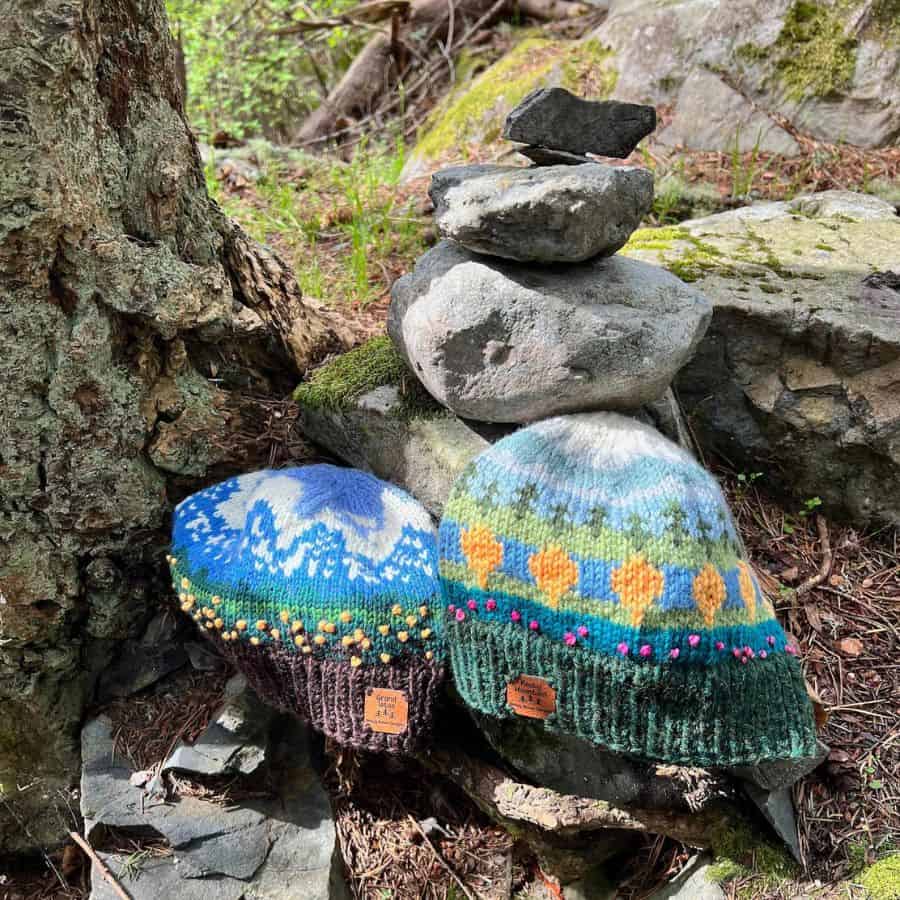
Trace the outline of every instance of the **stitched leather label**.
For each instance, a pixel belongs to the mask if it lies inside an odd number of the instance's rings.
[[[405,692],[398,690],[374,688],[367,692],[364,705],[364,723],[375,732],[391,734],[400,734],[406,731],[408,723],[408,704]]]
[[[521,675],[507,685],[506,698],[508,704],[518,715],[531,718],[545,719],[556,710],[556,690],[545,680],[537,676]]]

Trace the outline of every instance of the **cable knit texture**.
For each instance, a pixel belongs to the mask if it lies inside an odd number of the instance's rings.
[[[747,764],[767,759],[813,755],[816,745],[814,721],[794,647],[786,637],[743,554],[742,545],[717,481],[685,452],[650,427],[616,414],[594,413],[551,418],[514,433],[478,456],[459,477],[447,502],[439,531],[440,569],[445,594],[448,650],[459,693],[475,709],[500,717],[531,715],[551,730],[574,734],[616,751],[672,763],[711,766]],[[537,714],[521,706],[520,675],[546,681]]]
[[[379,751],[414,752],[426,741],[445,672],[435,531],[428,513],[406,493],[368,474],[325,464],[300,468],[262,471],[235,477],[190,496],[175,509],[170,567],[181,607],[245,674],[260,697],[278,708],[298,714],[341,743]],[[405,708],[389,710],[387,728],[367,708],[367,699],[386,691]]]

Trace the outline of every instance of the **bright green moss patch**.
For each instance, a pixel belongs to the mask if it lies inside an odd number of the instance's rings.
[[[694,282],[713,270],[722,275],[734,274],[733,268],[728,264],[720,250],[713,245],[698,238],[686,229],[678,226],[670,226],[659,228],[642,228],[634,232],[622,251],[660,251],[664,254],[670,250],[675,250],[671,256],[663,255],[660,263],[671,272],[686,282]],[[682,242],[682,246],[677,248],[673,246],[676,241]]]
[[[640,228],[633,232],[623,250],[666,250],[671,248],[673,242],[677,240],[691,240],[691,234],[687,229],[675,226],[656,228]]]
[[[893,854],[882,859],[867,868],[859,878],[859,882],[867,892],[871,900],[900,900],[900,854]]]
[[[379,336],[329,362],[314,372],[309,380],[299,385],[294,392],[294,399],[305,408],[314,410],[339,411],[349,408],[357,399],[376,388],[386,385],[396,385],[404,402],[397,415],[437,415],[441,410],[410,371],[405,361],[387,336]]]
[[[716,859],[709,872],[710,879],[719,883],[752,875],[761,876],[767,887],[775,888],[779,883],[795,877],[798,873],[798,867],[790,858],[785,850],[766,841],[745,823],[741,822],[733,827],[713,834],[711,849]],[[758,877],[752,889],[757,892],[760,886]],[[747,896],[760,896],[756,893]],[[738,897],[743,897],[739,891]]]
[[[774,46],[780,57],[777,67],[792,99],[800,100],[809,96],[827,96],[847,89],[852,81],[855,67],[857,42],[854,38],[846,36],[842,21],[822,4],[797,0],[787,13],[781,32]]]

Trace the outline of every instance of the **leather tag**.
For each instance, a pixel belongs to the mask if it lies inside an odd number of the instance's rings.
[[[556,710],[556,691],[547,681],[539,677],[527,675],[521,675],[507,685],[506,700],[510,707],[520,716],[539,719],[545,719]]]
[[[364,705],[364,723],[375,732],[391,734],[400,734],[406,731],[408,723],[408,704],[405,693],[399,690],[374,688],[367,692]]]

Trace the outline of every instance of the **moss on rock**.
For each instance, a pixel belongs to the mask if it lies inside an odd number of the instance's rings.
[[[294,398],[300,405],[310,410],[329,411],[345,411],[358,399],[376,388],[388,385],[397,387],[404,402],[399,412],[405,415],[434,416],[442,411],[410,371],[404,359],[387,336],[381,335],[373,338],[359,347],[333,359],[315,371],[310,378],[295,389]]]
[[[859,882],[872,900],[900,900],[900,853],[895,853],[878,861],[866,869],[859,878]]]
[[[523,40],[500,60],[469,83],[462,86],[443,101],[429,119],[414,154],[419,159],[435,160],[444,157],[450,151],[472,143],[484,145],[500,139],[504,120],[509,111],[534,89],[551,84],[561,85],[582,96],[601,98],[608,96],[615,86],[617,74],[610,63],[611,51],[596,40],[581,42],[554,40],[531,36]]]
[[[749,894],[737,893],[738,898],[758,896],[759,880],[763,880],[767,888],[775,888],[782,882],[794,878],[798,873],[798,867],[790,858],[784,849],[765,840],[746,823],[740,822],[731,827],[713,834],[711,847],[715,860],[709,871],[710,880],[719,883],[752,875],[757,876]]]

